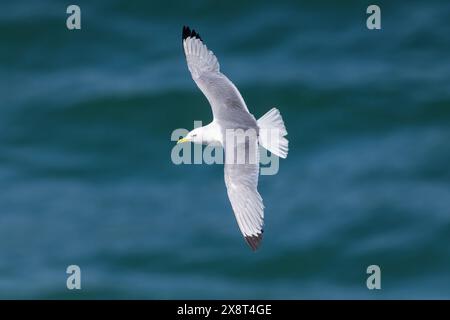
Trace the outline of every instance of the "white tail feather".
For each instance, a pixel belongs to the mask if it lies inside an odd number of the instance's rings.
[[[273,108],[256,121],[259,127],[259,142],[263,147],[279,157],[286,158],[288,153],[288,141],[285,137],[287,133],[283,120],[280,113],[278,109]]]

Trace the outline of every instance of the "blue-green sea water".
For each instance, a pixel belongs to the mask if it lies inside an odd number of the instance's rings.
[[[81,9],[81,30],[66,29],[67,1],[2,1],[0,13],[0,298],[124,299],[223,298],[311,299],[450,298],[450,3],[446,1],[380,1],[382,30],[368,30],[366,25],[368,1],[98,1],[76,0]],[[226,195],[222,165],[173,165],[170,155],[174,144],[169,137],[175,128],[192,129],[194,120],[210,121],[212,116],[208,102],[192,81],[181,48],[182,25],[194,27],[219,58],[222,71],[233,80],[257,119],[274,105],[281,110],[289,133],[290,151],[276,176],[261,176],[259,188],[266,204],[265,237],[261,249],[254,254],[242,239]],[[75,264],[81,267],[81,291],[66,289],[66,267]],[[381,267],[381,290],[366,289],[367,267],[374,264]]]

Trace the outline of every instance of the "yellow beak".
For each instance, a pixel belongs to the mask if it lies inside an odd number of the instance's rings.
[[[177,144],[187,142],[189,142],[189,139],[185,138],[182,138],[178,140]]]

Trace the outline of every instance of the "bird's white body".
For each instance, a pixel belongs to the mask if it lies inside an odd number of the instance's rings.
[[[217,146],[222,146],[223,148],[224,142],[224,137],[222,133],[223,131],[221,127],[218,122],[213,120],[212,122],[205,126],[199,127],[189,132],[186,138],[188,138],[190,142],[201,144]]]
[[[263,201],[257,189],[259,173],[259,152],[258,145],[262,146],[278,156],[286,158],[288,150],[287,132],[278,109],[273,108],[258,120],[250,113],[240,93],[233,83],[221,72],[217,58],[204,44],[198,33],[184,26],[182,41],[187,63],[193,79],[210,103],[214,119],[210,124],[193,130],[184,138],[179,141],[223,146],[226,154],[248,155],[243,163],[226,161],[224,168],[224,176],[228,195],[240,229],[250,247],[254,250],[258,248],[262,239],[264,211]],[[228,133],[239,130],[254,133],[242,141],[231,139]]]

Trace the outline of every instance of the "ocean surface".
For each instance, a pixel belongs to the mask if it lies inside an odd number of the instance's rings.
[[[192,299],[196,298],[333,299],[383,299],[450,298],[450,1],[379,1],[382,30],[368,30],[366,25],[368,1],[194,1],[74,1],[81,9],[81,30],[69,31],[66,27],[68,1],[2,1],[0,13],[0,298],[79,299]],[[260,177],[259,189],[265,201],[265,237],[260,251],[252,252],[241,236],[225,191],[222,165],[176,165],[171,162],[172,130],[179,128],[193,129],[193,120],[211,121],[211,108],[190,77],[181,48],[182,25],[194,27],[219,58],[222,71],[238,86],[250,110],[258,118],[275,105],[283,113],[291,148],[287,160],[281,160],[278,175]],[[66,289],[66,267],[77,264],[81,269],[81,290]],[[378,265],[381,270],[381,290],[367,290],[367,266]]]

